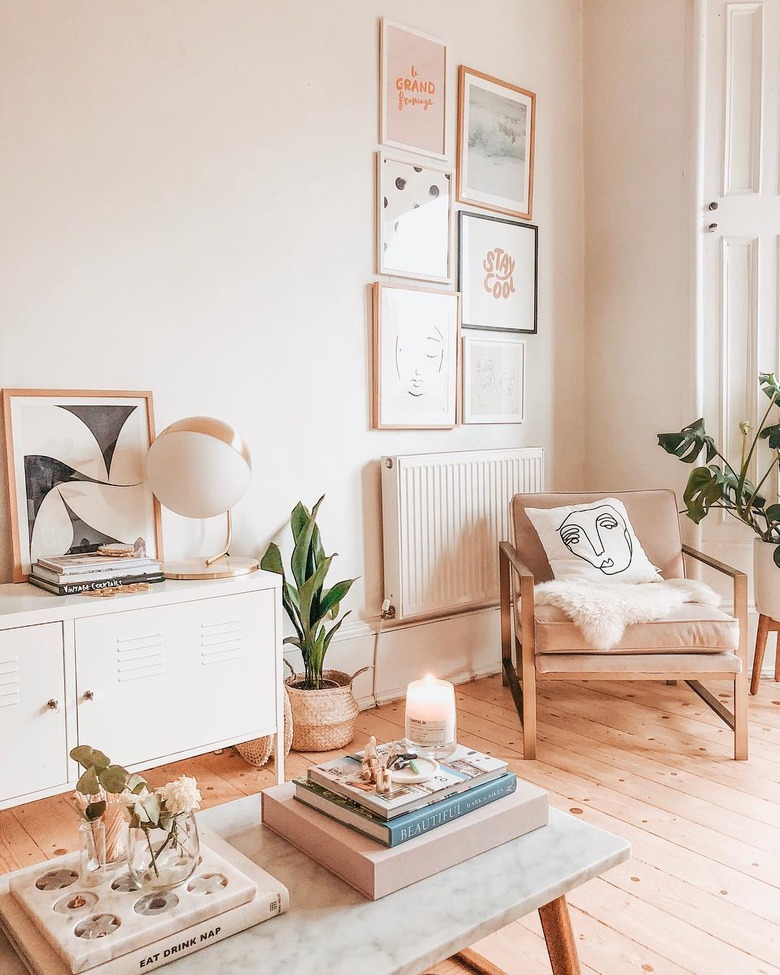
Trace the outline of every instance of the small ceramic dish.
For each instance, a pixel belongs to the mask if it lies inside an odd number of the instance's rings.
[[[432,759],[428,758],[418,757],[412,761],[409,765],[399,770],[392,770],[392,782],[400,784],[412,784],[424,782],[436,775],[439,770],[439,763]]]

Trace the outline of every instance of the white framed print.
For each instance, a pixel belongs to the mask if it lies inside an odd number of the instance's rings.
[[[377,273],[444,283],[452,282],[451,259],[451,199],[452,172],[392,158],[379,151],[377,155]]]
[[[3,400],[15,581],[24,581],[38,557],[95,552],[102,543],[132,543],[143,537],[148,555],[162,559],[160,540],[160,508],[145,480],[145,458],[154,437],[152,393],[144,391],[111,391],[4,389]]]
[[[525,342],[515,337],[480,334],[463,336],[463,424],[478,424],[521,423],[524,419],[525,397]]]
[[[380,44],[380,142],[385,145],[409,150],[441,159],[446,159],[446,46],[443,40],[401,25],[382,17]]]
[[[372,286],[373,298],[373,428],[378,429],[438,429],[455,427],[457,420],[457,396],[459,313],[460,297],[457,293],[376,283]]]
[[[462,324],[464,328],[475,328],[527,333],[536,333],[538,312],[538,227],[509,219],[459,211],[459,289],[462,295]]]
[[[463,66],[459,67],[458,142],[458,201],[529,220],[532,215],[535,115],[535,93]]]

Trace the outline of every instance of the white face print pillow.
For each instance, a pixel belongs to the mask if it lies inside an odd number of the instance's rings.
[[[624,504],[615,498],[606,498],[591,503],[547,509],[526,508],[526,513],[540,538],[555,578],[575,581],[636,583],[654,581],[659,578],[658,570],[650,563],[632,528]]]

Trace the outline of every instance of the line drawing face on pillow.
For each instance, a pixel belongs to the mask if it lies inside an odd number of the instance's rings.
[[[612,505],[602,504],[591,508],[572,512],[564,521],[558,530],[562,541],[572,554],[588,562],[606,575],[613,575],[623,572],[630,566],[632,559],[632,543],[625,519]]]

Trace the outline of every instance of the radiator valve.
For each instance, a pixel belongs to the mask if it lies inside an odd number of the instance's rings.
[[[383,602],[380,617],[383,620],[390,620],[395,618],[396,612],[395,607],[391,605],[390,599],[386,598]]]

